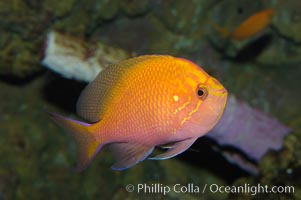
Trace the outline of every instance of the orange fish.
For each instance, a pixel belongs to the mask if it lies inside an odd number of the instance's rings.
[[[152,158],[160,160],[170,158],[181,153],[190,147],[198,137],[202,136],[212,129],[219,120],[223,112],[227,98],[227,91],[220,83],[195,64],[185,59],[162,55],[147,55],[130,59],[111,66],[103,70],[82,92],[77,103],[77,114],[88,122],[83,122],[67,118],[57,114],[51,114],[52,119],[72,135],[77,143],[78,161],[77,168],[80,172],[91,162],[103,145],[108,144],[116,162],[111,168],[118,170],[129,168],[148,157],[155,147],[172,143],[169,149],[165,152]]]
[[[256,13],[249,17],[237,27],[234,31],[230,32],[229,32],[224,28],[219,27],[216,23],[211,23],[215,29],[219,32],[225,37],[230,37],[236,40],[242,40],[251,37],[261,31],[268,26],[271,22],[275,12],[273,9],[266,9]]]

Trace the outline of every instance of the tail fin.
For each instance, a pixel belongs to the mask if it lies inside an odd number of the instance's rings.
[[[93,133],[89,132],[89,127],[91,126],[90,124],[71,119],[68,118],[54,113],[49,113],[50,117],[54,121],[73,136],[77,145],[77,171],[79,172],[85,169],[91,162],[102,146],[102,141],[96,140]]]
[[[208,22],[214,30],[218,32],[221,36],[222,38],[226,38],[230,36],[230,33],[228,29],[224,27],[222,27],[215,22],[215,21],[209,19]]]

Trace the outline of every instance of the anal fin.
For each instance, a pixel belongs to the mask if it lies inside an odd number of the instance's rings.
[[[123,170],[131,167],[137,164],[142,161],[153,151],[154,147],[147,146],[139,144],[129,143],[111,143],[109,147],[112,154],[116,161],[112,167],[111,168],[115,170]]]
[[[191,138],[189,139],[183,140],[175,143],[170,147],[169,148],[166,152],[157,156],[148,159],[157,160],[162,160],[170,158],[175,156],[183,152],[189,148],[195,141],[198,138]]]

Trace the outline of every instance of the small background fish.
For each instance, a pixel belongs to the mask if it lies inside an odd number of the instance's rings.
[[[251,5],[249,5],[248,1],[243,1],[229,0],[229,1],[221,2],[219,6],[215,7],[215,11],[208,16],[208,31],[209,29],[208,39],[215,49],[223,53],[223,55],[227,58],[240,62],[250,61],[255,59],[265,51],[272,44],[273,36],[273,30],[271,25],[278,14],[280,10],[277,10],[273,7],[264,5],[263,2],[255,2]],[[232,2],[235,6],[229,8],[228,3]],[[225,15],[228,17],[221,17]]]
[[[237,40],[241,40],[249,38],[260,32],[270,24],[275,12],[273,9],[269,8],[270,9],[265,9],[255,13],[243,21],[237,27],[232,30],[228,30],[226,27],[222,27],[216,24],[215,22],[211,21],[211,23],[214,29],[219,32],[222,36],[223,37],[232,39]]]

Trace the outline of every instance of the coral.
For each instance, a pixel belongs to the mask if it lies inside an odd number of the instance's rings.
[[[120,49],[114,48],[99,42],[98,43],[86,42],[78,38],[52,31],[48,34],[45,44],[44,57],[42,61],[42,64],[54,71],[61,74],[62,76],[88,82],[94,79],[97,74],[102,70],[109,65],[126,59],[135,55]]]
[[[40,66],[38,65],[39,59],[39,54],[35,46],[35,44],[30,41],[24,41],[18,34],[10,35],[4,43],[6,43],[0,52],[0,59],[2,63],[0,65],[0,75],[14,75],[19,77],[23,77],[25,76],[41,70]]]
[[[301,2],[299,1],[294,1],[292,0],[288,1],[282,0],[278,0],[274,2],[274,7],[275,5],[277,15],[275,17],[273,21],[273,24],[282,36],[289,38],[300,44],[301,42],[301,37],[300,33],[301,29],[301,12],[299,8],[301,7]]]
[[[121,8],[127,15],[132,16],[142,15],[143,14],[150,10],[153,5],[152,6],[153,2],[150,0],[143,0],[145,1],[137,0],[122,0],[124,1],[120,1],[120,6]]]
[[[257,162],[259,162],[266,153],[270,150],[280,150],[283,146],[283,138],[292,131],[292,130],[275,119],[251,107],[245,103],[238,100],[233,96],[229,94],[227,105],[220,121],[207,136],[216,140],[217,143],[224,146],[232,146],[244,152],[247,157]],[[238,154],[234,152],[221,151],[221,153],[232,163],[237,165],[253,174],[258,174],[258,169],[257,169],[245,160]]]
[[[160,1],[162,2],[155,8],[155,14],[166,27],[174,32],[184,34],[188,34],[192,32],[196,32],[200,27],[202,20],[206,13],[206,9],[209,3],[205,1],[198,0],[186,2],[187,1],[175,0]]]
[[[291,66],[287,65],[271,67],[264,67],[245,63],[244,65],[240,64],[236,65],[232,64],[228,72],[226,70],[227,77],[236,77],[226,80],[226,85],[241,98],[247,99],[252,106],[259,108],[265,112],[276,116],[287,125],[292,128],[292,132],[285,137],[282,149],[277,151],[270,151],[259,164],[260,174],[258,177],[241,178],[236,180],[234,184],[237,185],[247,183],[255,185],[259,183],[271,186],[277,185],[288,186],[294,186],[296,193],[284,194],[266,194],[262,193],[255,196],[259,199],[275,198],[284,199],[296,199],[300,198],[300,169],[301,165],[299,157],[301,152],[300,145],[298,141],[301,136],[300,117],[300,107],[298,102],[300,101],[300,93],[295,93],[298,89],[300,82],[297,78],[301,75],[300,64]],[[255,199],[251,195],[237,194],[230,194],[227,199]]]
[[[0,2],[0,16],[7,16],[0,19],[0,25],[3,29],[3,37],[0,38],[1,49],[0,54],[2,62],[0,63],[1,69],[1,74],[22,77],[29,76],[36,72],[41,70],[38,62],[40,58],[43,40],[49,29],[54,29],[69,33],[76,36],[86,36],[95,41],[104,39],[109,36],[109,43],[115,39],[113,46],[119,46],[118,41],[122,38],[127,38],[126,42],[134,44],[133,40],[137,40],[137,35],[149,31],[140,44],[150,45],[150,51],[163,52],[173,50],[175,55],[180,50],[185,49],[191,51],[196,50],[198,46],[194,45],[204,33],[201,29],[202,21],[202,16],[205,15],[206,5],[203,1],[196,1],[189,7],[194,9],[192,17],[189,9],[185,9],[185,12],[182,11],[182,5],[181,1],[173,2],[131,1],[122,1],[116,0],[110,1],[104,0],[98,1],[94,0],[84,1],[78,1],[70,0],[61,2],[52,0],[46,1],[27,0],[29,1],[13,0],[15,1]],[[135,22],[136,18],[133,20],[123,21],[118,25],[114,25],[114,30],[108,30],[108,22],[123,15],[144,19],[139,22],[139,27]],[[185,37],[174,34],[173,31],[179,32],[187,34],[194,33],[193,38]],[[170,4],[178,15],[171,17],[173,13],[168,14]],[[133,48],[128,50],[139,52],[139,48]],[[144,23],[145,32],[140,28]],[[120,33],[117,27],[123,29]],[[114,38],[115,34],[119,38]],[[131,45],[126,45],[127,49]]]
[[[72,9],[75,5],[76,1],[74,0],[66,0],[62,1],[58,0],[47,0],[42,3],[42,2],[35,0],[36,1],[32,0],[33,1],[28,1],[32,3],[34,7],[38,7],[41,6],[41,8],[44,12],[49,13],[57,18],[60,18],[65,16],[69,14],[72,10]],[[42,5],[37,5],[40,4]]]
[[[257,62],[262,65],[267,66],[276,66],[291,65],[289,66],[295,65],[301,62],[301,46],[290,40],[285,39],[282,37],[273,37],[272,41],[256,58],[256,62]]]
[[[62,30],[66,30],[66,27],[70,27],[69,32],[81,35],[93,31],[95,26],[100,23],[102,19],[106,20],[114,17],[118,10],[119,4],[117,0],[113,1],[95,1],[91,0],[90,2],[85,1],[83,2],[71,0],[65,1],[58,1],[54,0],[40,1],[30,0],[26,1],[16,0],[11,1],[1,1],[0,4],[0,26],[2,30],[0,40],[1,51],[0,52],[0,75],[14,76],[23,78],[41,70],[39,63],[44,38],[49,28],[52,27]]]
[[[41,70],[38,64],[39,56],[39,45],[43,41],[42,32],[44,28],[44,31],[49,23],[47,14],[35,13],[35,9],[32,9],[23,1],[14,0],[16,1],[1,1],[0,4],[0,26],[2,30],[0,40],[1,47],[0,56],[1,63],[0,64],[0,70],[2,75],[11,75],[15,76],[22,77],[29,75],[37,71]],[[43,21],[45,23],[40,23]]]

